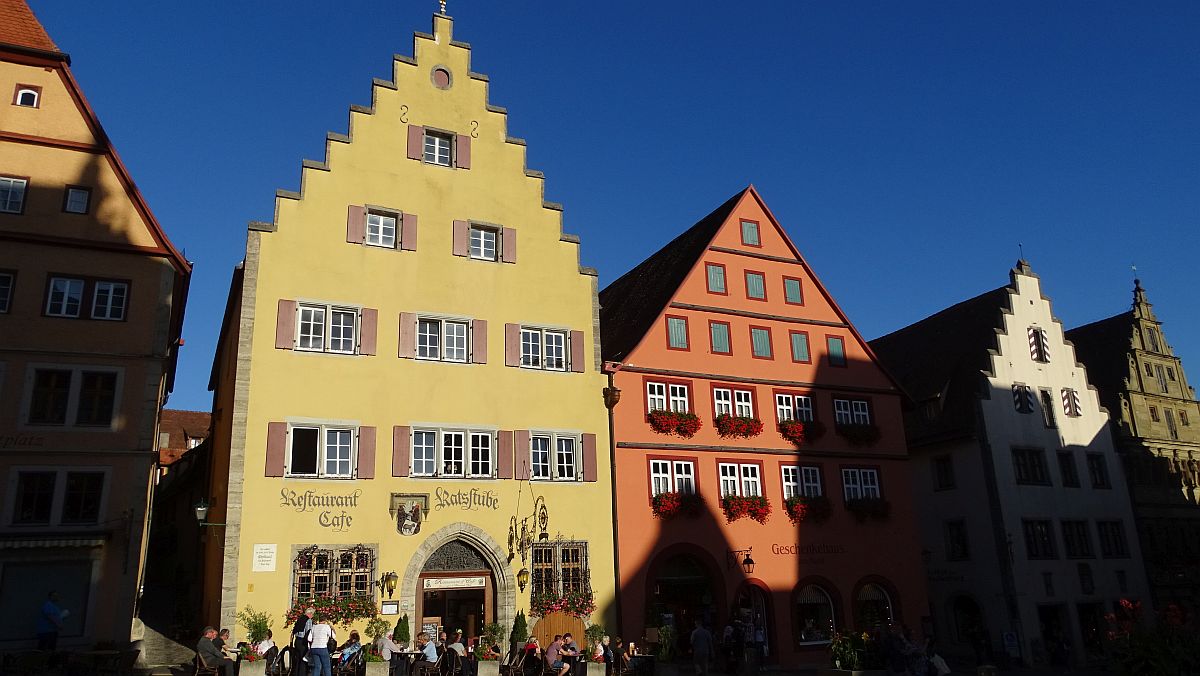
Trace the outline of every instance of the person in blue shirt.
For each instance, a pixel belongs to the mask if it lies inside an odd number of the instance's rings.
[[[38,650],[55,651],[58,635],[62,625],[65,613],[59,605],[60,597],[56,591],[51,591],[42,606],[36,624],[36,633],[38,641]]]

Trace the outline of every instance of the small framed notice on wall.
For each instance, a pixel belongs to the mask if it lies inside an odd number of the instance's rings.
[[[399,615],[399,601],[383,601],[381,607],[381,615]]]

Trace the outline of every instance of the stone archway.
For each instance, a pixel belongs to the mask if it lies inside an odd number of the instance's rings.
[[[456,540],[470,544],[484,557],[491,569],[496,583],[496,621],[508,631],[512,626],[516,612],[516,581],[507,560],[507,553],[493,537],[477,526],[464,522],[455,522],[427,536],[411,557],[400,582],[400,605],[410,614],[415,612],[417,606],[416,599],[417,585],[427,560],[442,546]],[[413,618],[412,622],[420,622],[419,618]]]

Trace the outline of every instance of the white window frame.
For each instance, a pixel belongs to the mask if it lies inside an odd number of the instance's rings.
[[[820,467],[813,465],[800,465],[801,489],[801,493],[808,497],[818,497],[824,495]]]
[[[580,477],[580,440],[574,436],[562,435],[556,435],[554,449],[554,480],[559,481],[578,481]]]
[[[727,388],[713,388],[713,407],[714,417],[722,415],[733,415],[732,389]]]
[[[45,314],[52,317],[77,318],[82,316],[84,298],[85,280],[77,278],[51,276],[46,299]],[[68,300],[71,295],[75,295],[78,300],[78,306],[73,313],[68,310],[69,304]],[[56,305],[54,301],[55,292],[63,294],[61,302]],[[65,288],[59,288],[59,282],[65,283]]]
[[[287,445],[285,461],[285,476],[296,478],[313,478],[335,480],[351,480],[357,477],[359,426],[355,424],[332,421],[296,421],[288,423],[287,436]],[[317,444],[316,473],[299,473],[293,471],[295,429],[317,429]],[[330,453],[329,432],[347,432],[349,439],[349,469],[347,473],[330,472],[327,466],[330,459]],[[339,458],[334,462],[342,462]]]
[[[531,326],[520,326],[520,368],[566,372],[570,367],[569,331],[562,329],[546,328]]]
[[[686,413],[690,411],[689,394],[690,385],[678,383],[667,383],[668,401],[671,411],[679,413]]]
[[[410,445],[410,476],[418,478],[463,479],[494,479],[497,475],[499,458],[498,453],[499,447],[496,429],[484,427],[470,427],[427,425],[414,425]],[[428,435],[432,435],[433,447],[432,472],[425,471],[425,466],[431,461],[423,455],[418,459],[418,449],[423,451],[429,447],[425,443],[417,444],[419,434],[422,441],[428,440]],[[447,452],[450,440],[461,440],[460,453],[457,457]],[[486,445],[487,457],[476,459],[474,451],[486,449],[483,445],[477,445],[483,438],[487,439]],[[457,465],[457,471],[448,471],[447,466],[450,462]]]
[[[872,422],[871,418],[869,402],[865,400],[851,400],[852,414],[854,424],[868,425]]]
[[[28,180],[21,178],[6,176],[0,176],[0,195],[4,195],[4,199],[0,199],[0,213],[19,214],[23,212],[24,201],[28,188]]]
[[[38,108],[40,104],[40,93],[37,89],[30,87],[22,87],[18,89],[14,98],[15,105],[22,107]],[[34,100],[30,103],[21,102],[26,95],[32,95]]]
[[[800,495],[800,470],[798,465],[781,465],[781,483],[784,501]]]
[[[417,319],[416,346],[416,359],[421,360],[460,363],[468,363],[471,359],[471,346],[472,321],[464,318],[421,315]],[[427,342],[431,334],[422,331],[423,325],[436,327],[436,345],[430,346]],[[461,357],[451,356],[451,352],[458,352],[461,348]]]
[[[655,411],[663,411],[667,410],[667,384],[663,382],[647,381],[646,388],[647,413]]]
[[[448,133],[425,129],[423,134],[422,159],[424,163],[447,167],[452,167],[454,159],[454,136]]]
[[[296,315],[294,345],[296,351],[303,352],[354,355],[359,353],[361,334],[361,308],[353,306],[304,301],[299,301],[297,305]],[[351,346],[349,350],[333,348],[334,339],[333,335],[335,314],[352,316],[353,321],[352,326]],[[322,333],[320,347],[302,346],[301,342],[306,326],[317,326],[316,322],[310,319],[306,322],[304,318],[306,311],[314,313],[319,311],[323,314],[320,324]]]
[[[124,282],[100,280],[93,283],[93,297],[91,313],[91,318],[109,321],[124,321],[129,298],[129,285]],[[107,292],[107,301],[102,306],[100,296],[103,287]],[[114,303],[113,299],[118,289],[120,290],[120,305]]]
[[[652,496],[671,491],[683,494],[696,494],[695,471],[695,464],[693,460],[658,459],[650,459],[651,491]]]
[[[529,460],[530,461],[530,481],[578,482],[582,480],[582,437],[580,433],[548,430],[531,431]],[[563,445],[568,442],[571,446],[572,460],[569,474],[562,471],[561,456],[564,450]],[[537,462],[538,440],[542,440],[546,447],[546,462]]]
[[[848,399],[835,399],[833,400],[835,415],[835,424],[840,425],[847,425],[853,423],[853,417],[850,400]]]
[[[754,463],[718,463],[719,491],[721,497],[733,495],[748,497],[758,497],[763,495],[762,489],[763,487],[760,466]]]
[[[87,188],[75,186],[67,186],[65,193],[63,207],[64,213],[79,214],[87,214],[90,207],[91,190]],[[78,204],[80,198],[83,204]]]
[[[741,417],[754,418],[753,393],[748,390],[734,390],[734,410],[736,416]]]
[[[52,363],[31,363],[26,366],[25,388],[22,399],[18,429],[26,430],[85,430],[91,432],[116,431],[121,420],[124,368],[107,366]],[[71,371],[70,386],[65,420],[64,424],[46,423],[29,423],[36,373],[40,370],[56,370]],[[111,419],[108,426],[82,425],[77,422],[84,372],[115,373],[116,378]]]
[[[399,242],[399,227],[401,219],[401,214],[380,209],[368,208],[366,213],[364,245],[392,249],[396,248]],[[387,220],[391,222],[389,227]]]
[[[472,223],[469,227],[468,234],[468,254],[470,259],[497,262],[501,257],[502,236],[499,228]],[[488,253],[489,235],[490,237],[490,256]]]
[[[14,529],[44,529],[48,527],[58,529],[95,529],[97,525],[105,523],[108,503],[112,489],[111,474],[111,467],[105,466],[71,465],[16,465],[9,468],[6,498],[4,506],[3,524]],[[49,523],[25,524],[15,524],[19,477],[20,473],[39,473],[42,472],[55,472],[55,481]],[[63,523],[63,512],[65,505],[67,478],[69,473],[91,473],[103,475],[101,494],[95,522]]]
[[[842,468],[843,492],[843,498],[848,501],[857,499],[880,498],[881,494],[878,469],[870,468]]]

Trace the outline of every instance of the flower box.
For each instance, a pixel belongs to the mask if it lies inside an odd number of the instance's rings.
[[[703,500],[698,494],[670,491],[657,494],[652,498],[651,505],[654,515],[661,519],[668,520],[681,514],[694,517],[700,514],[703,510],[704,504]]]
[[[732,523],[744,517],[748,517],[760,523],[766,523],[772,510],[769,500],[762,496],[738,496],[732,495],[721,498],[721,505],[728,523]]]
[[[847,440],[851,445],[858,446],[867,446],[874,445],[881,438],[881,430],[877,425],[869,424],[839,424],[835,426],[837,434]]]
[[[325,596],[298,599],[288,611],[285,616],[286,625],[294,625],[296,621],[305,611],[309,607],[314,607],[318,615],[325,619],[332,625],[347,627],[356,620],[374,618],[378,613],[373,597],[366,595],[340,598]]]
[[[763,421],[753,417],[734,416],[727,414],[721,414],[714,419],[714,426],[719,436],[723,438],[754,438],[763,432]]]
[[[785,511],[793,525],[802,522],[824,522],[831,516],[832,508],[829,499],[823,496],[795,496],[785,501]]]
[[[692,438],[703,425],[700,419],[695,413],[660,410],[654,410],[647,414],[647,421],[654,432],[661,434],[674,434],[683,438]]]
[[[890,514],[890,502],[881,498],[860,498],[846,501],[846,508],[851,511],[859,522],[865,522],[868,518],[876,520],[886,520]]]
[[[799,447],[807,443],[811,443],[823,436],[826,430],[823,424],[818,421],[785,420],[779,423],[778,430],[784,439]]]
[[[567,592],[561,595],[551,592],[532,595],[530,602],[530,615],[539,617],[550,613],[559,612],[585,619],[589,618],[596,609],[593,593],[588,589],[583,591],[575,591]]]

